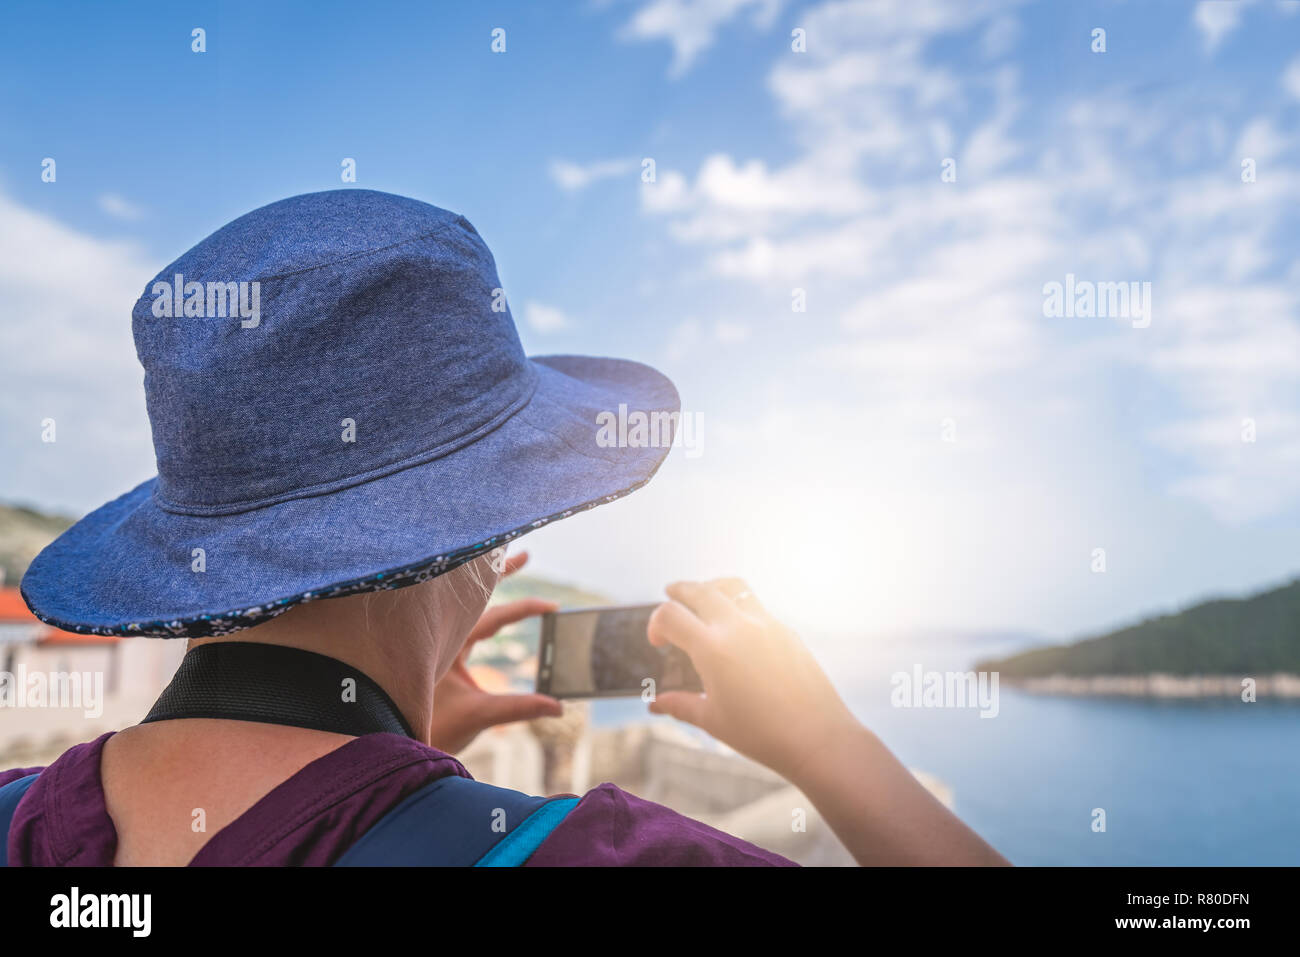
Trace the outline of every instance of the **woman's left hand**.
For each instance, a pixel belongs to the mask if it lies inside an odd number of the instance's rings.
[[[430,743],[440,750],[453,754],[468,746],[481,731],[497,725],[561,714],[562,706],[556,699],[540,694],[497,694],[482,689],[471,675],[467,663],[468,656],[477,642],[493,636],[507,625],[555,610],[558,606],[553,602],[535,598],[527,598],[487,608],[471,631],[451,668],[436,684],[434,699],[434,712],[430,733]],[[512,574],[526,563],[528,555],[523,552],[507,559],[502,577]]]

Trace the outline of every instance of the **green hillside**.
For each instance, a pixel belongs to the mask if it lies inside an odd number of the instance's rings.
[[[606,596],[579,588],[532,576],[526,570],[502,580],[493,594],[498,601],[509,601],[522,598],[534,597],[556,602],[563,608],[587,607],[605,605],[611,603]]]
[[[502,603],[524,598],[534,597],[556,602],[563,609],[599,606],[612,604],[607,597],[594,592],[540,578],[522,572],[501,581],[494,593],[493,603]],[[493,665],[507,671],[525,658],[535,656],[540,640],[540,619],[531,618],[504,629],[494,637],[481,643],[476,650],[473,658],[474,662]],[[532,665],[525,669],[531,674]]]
[[[48,515],[26,507],[0,504],[0,570],[5,584],[16,585],[30,562],[41,549],[72,524],[73,519],[57,515]]]
[[[1160,616],[1114,632],[1069,645],[1041,648],[998,660],[980,662],[978,669],[999,671],[1008,678],[1027,678],[1054,675],[1125,675],[1157,672],[1179,675],[1300,673],[1300,579],[1278,588],[1242,599],[1219,599],[1201,603],[1176,614]]]

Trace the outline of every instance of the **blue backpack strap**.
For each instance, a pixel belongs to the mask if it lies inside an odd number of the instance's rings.
[[[509,867],[522,866],[578,803],[580,799],[575,797],[550,800],[539,808],[516,828],[510,832],[479,860],[475,866],[482,867]]]
[[[554,799],[532,796],[451,774],[429,783],[389,811],[334,863],[338,866],[515,866],[525,861],[577,803],[578,798]]]
[[[0,788],[0,866],[8,866],[7,850],[7,839],[10,826],[20,801],[28,789],[36,780],[39,774],[34,773],[24,777],[16,779]]]

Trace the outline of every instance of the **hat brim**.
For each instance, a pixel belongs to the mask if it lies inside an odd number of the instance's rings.
[[[603,446],[596,441],[598,414],[626,409],[674,414],[680,409],[673,383],[654,369],[631,361],[574,356],[533,357],[538,380],[532,399],[498,428],[456,452],[327,494],[294,499],[237,514],[198,517],[164,510],[155,499],[156,477],[87,515],[36,556],[21,583],[21,593],[34,614],[45,623],[73,632],[191,637],[227,634],[259,623],[305,601],[414,584],[445,572],[543,525],[627,495],[651,479],[669,450],[666,444],[637,447]],[[204,571],[194,570],[194,550],[202,548]]]

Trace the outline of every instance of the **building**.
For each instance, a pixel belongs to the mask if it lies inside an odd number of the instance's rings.
[[[184,654],[185,642],[137,637],[123,638],[70,633],[41,623],[29,612],[16,587],[0,587],[0,767],[46,763],[71,745],[138,722],[169,681]]]

